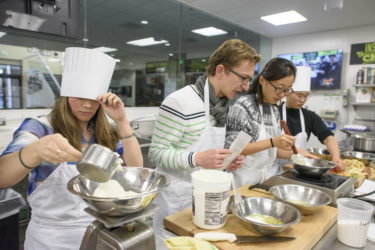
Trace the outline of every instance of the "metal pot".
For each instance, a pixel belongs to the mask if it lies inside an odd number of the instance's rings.
[[[363,135],[358,134],[353,136],[353,146],[354,150],[356,150],[368,152],[375,152],[375,136],[370,134],[361,134]]]

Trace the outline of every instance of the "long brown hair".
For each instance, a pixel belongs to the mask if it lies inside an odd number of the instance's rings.
[[[69,143],[78,150],[82,151],[81,138],[82,131],[79,122],[72,112],[68,102],[68,97],[60,97],[56,102],[51,112],[50,116],[53,128],[55,133],[59,133],[63,136],[68,139]],[[117,132],[109,123],[101,106],[100,105],[97,111],[90,121],[94,125],[94,129],[95,137],[98,143],[99,144],[107,147],[114,151],[116,150],[116,146],[119,139],[119,136]]]
[[[256,94],[256,100],[258,104],[263,104],[263,97],[262,86],[260,83],[260,76],[263,76],[266,80],[271,81],[273,81],[278,80],[291,75],[296,76],[296,68],[292,62],[286,59],[282,58],[272,58],[271,60],[267,62],[267,63],[259,75],[255,78],[248,91],[248,94]]]

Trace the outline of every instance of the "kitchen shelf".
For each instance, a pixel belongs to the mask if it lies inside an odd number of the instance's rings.
[[[375,84],[357,84],[353,86],[356,87],[364,87],[362,88],[371,87],[375,87]]]

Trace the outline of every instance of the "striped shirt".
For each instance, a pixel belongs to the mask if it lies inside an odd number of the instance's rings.
[[[205,127],[205,119],[204,104],[193,84],[176,91],[171,94],[165,99],[160,107],[158,116],[155,125],[152,141],[149,152],[149,159],[158,166],[168,169],[181,170],[189,169],[195,167],[194,160],[194,156],[195,152],[190,151],[189,148],[200,136]],[[210,118],[211,125],[214,126],[216,122],[212,115]]]
[[[13,139],[5,150],[0,157],[4,155],[18,151],[29,144],[36,141],[44,136],[49,135],[54,133],[53,129],[50,124],[46,116],[42,116],[34,118],[26,118],[22,123],[18,129],[14,132]],[[38,185],[50,175],[57,167],[57,165],[48,162],[42,161],[39,165],[32,170],[29,175],[29,184],[28,193],[29,195],[36,189]],[[116,151],[121,155],[123,150],[122,144],[123,143],[119,142],[116,147]],[[97,143],[95,138],[93,143]]]

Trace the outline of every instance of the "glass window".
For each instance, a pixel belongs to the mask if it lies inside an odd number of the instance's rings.
[[[21,85],[26,91],[14,90],[19,92],[17,104],[24,108],[51,107],[59,95],[59,88],[63,67],[63,52],[67,46],[86,46],[90,48],[106,47],[115,49],[107,53],[118,60],[109,89],[121,97],[126,106],[158,106],[168,94],[188,84],[193,84],[198,77],[203,74],[208,63],[208,58],[219,45],[226,40],[233,38],[238,38],[248,43],[260,53],[261,42],[265,41],[269,47],[269,40],[251,31],[173,0],[102,1],[98,0],[81,0],[81,21],[77,21],[76,11],[71,16],[67,7],[70,1],[62,1],[56,2],[58,9],[53,6],[44,6],[43,10],[55,15],[46,15],[46,20],[39,29],[26,25],[16,28],[5,27],[7,20],[3,18],[5,9],[0,10],[0,31],[6,33],[0,40],[0,59],[18,60],[22,64],[22,68],[11,69],[14,74],[21,75]],[[193,30],[212,27],[222,30],[224,34],[213,36],[206,36],[192,32]],[[134,45],[133,41],[148,38],[158,44],[145,46]],[[60,32],[55,26],[59,19],[64,21]],[[10,6],[25,12],[20,6]],[[33,1],[33,10],[39,2]],[[74,28],[74,33],[68,32]]]

